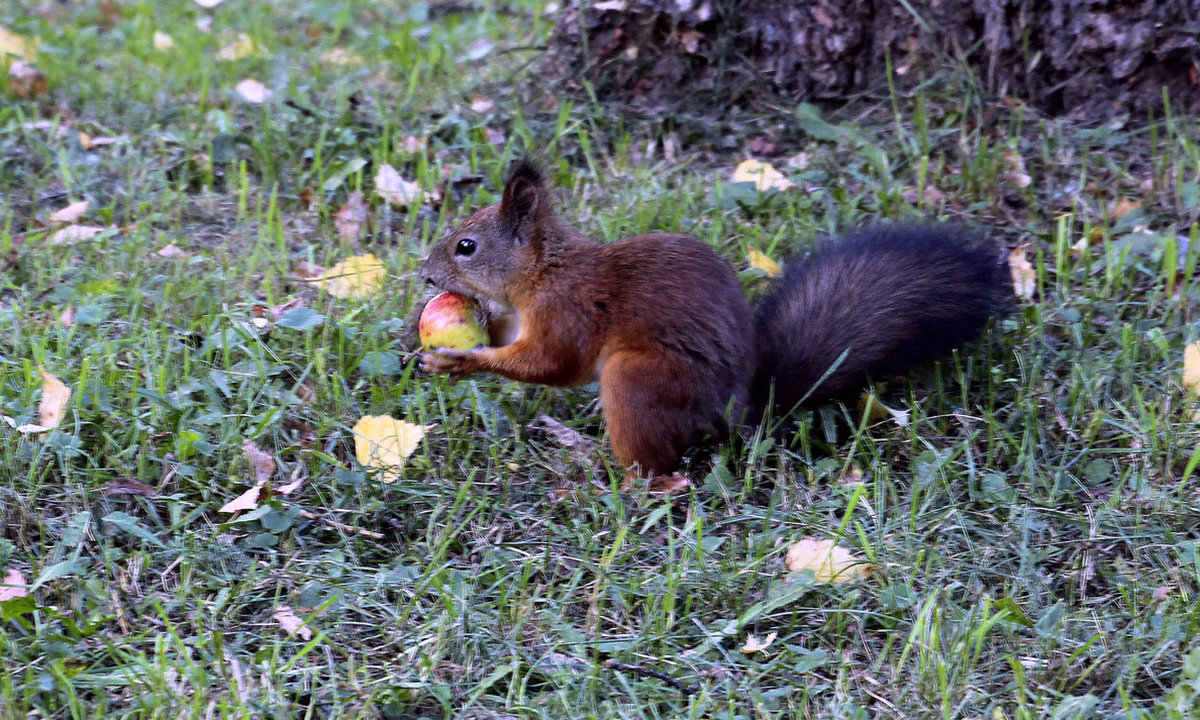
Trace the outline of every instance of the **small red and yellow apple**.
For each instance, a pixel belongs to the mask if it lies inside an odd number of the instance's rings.
[[[480,319],[479,305],[472,299],[456,293],[443,292],[430,300],[421,313],[418,326],[418,333],[423,346],[428,349],[441,347],[459,350],[469,350],[488,343],[489,338],[486,326]]]

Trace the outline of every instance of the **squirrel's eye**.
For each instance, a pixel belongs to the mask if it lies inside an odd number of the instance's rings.
[[[472,239],[460,239],[457,243],[455,249],[455,255],[460,256],[471,256],[476,250],[476,241]]]

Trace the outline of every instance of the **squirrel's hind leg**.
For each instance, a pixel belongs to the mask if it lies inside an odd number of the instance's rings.
[[[600,379],[600,394],[610,442],[616,459],[627,468],[634,467],[637,474],[647,477],[669,473],[674,470],[684,450],[692,444],[697,433],[692,390],[682,379],[687,375],[666,358],[623,349],[614,353],[605,360]]]

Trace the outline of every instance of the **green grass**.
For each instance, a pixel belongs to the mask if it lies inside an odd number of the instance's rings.
[[[0,428],[0,564],[37,583],[31,599],[0,604],[0,718],[512,718],[1186,718],[1200,715],[1200,426],[1180,382],[1184,344],[1200,339],[1200,134],[1192,117],[1141,118],[1085,129],[930,85],[913,95],[866,100],[840,114],[747,109],[705,122],[649,122],[557,93],[531,66],[550,28],[536,6],[439,15],[435,4],[228,2],[209,12],[191,3],[0,3],[0,25],[40,42],[48,95],[0,103],[0,415],[36,422],[43,366],[74,390],[63,425],[40,437]],[[886,405],[913,411],[906,427],[832,406],[788,419],[786,432],[699,450],[686,466],[694,489],[671,500],[612,491],[621,476],[603,445],[581,459],[529,426],[544,413],[592,435],[602,432],[594,388],[550,391],[482,376],[458,383],[413,374],[406,318],[422,290],[414,272],[433,239],[472,208],[494,201],[507,163],[527,149],[539,152],[557,185],[562,215],[602,240],[648,230],[689,231],[710,242],[740,270],[749,244],[782,259],[822,236],[876,220],[935,216],[980,227],[1011,246],[1029,242],[1040,295],[998,326],[986,344],[875,391]],[[393,485],[355,463],[351,425],[369,412],[434,426]],[[832,539],[882,568],[861,583],[819,586],[783,570],[785,548],[803,535]],[[333,299],[298,278],[304,261],[327,265],[368,250],[388,265],[387,290],[365,301]],[[796,191],[760,197],[726,181],[757,135],[809,161],[791,172]],[[375,166],[386,161],[430,191],[445,178],[484,177],[465,197],[413,212],[387,207],[372,191]],[[273,486],[303,477],[301,489],[235,521],[217,509],[254,483],[240,446],[250,439],[278,461]],[[49,244],[48,214],[83,198],[92,204],[81,223],[119,227],[85,242]],[[300,297],[322,318],[313,328],[253,330],[254,308]],[[349,241],[336,234],[332,216],[355,189],[370,200],[371,235]],[[254,77],[276,92],[264,107],[239,101],[232,87]],[[307,621],[312,640],[284,632],[271,614],[285,604]],[[233,62],[216,55],[244,32],[260,52]],[[741,654],[747,634],[779,636],[766,653]],[[156,497],[113,493],[133,480],[155,488]],[[82,149],[79,130],[118,143]],[[1142,206],[1117,219],[1109,211],[1121,198]],[[174,50],[154,50],[154,32],[169,33]],[[409,135],[428,141],[427,153],[404,150]],[[169,243],[187,252],[182,260],[156,254]],[[1016,182],[1017,156],[1032,182]],[[474,94],[495,104],[474,112]]]

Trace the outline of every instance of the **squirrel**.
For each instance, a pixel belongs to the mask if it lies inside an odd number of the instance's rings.
[[[434,245],[419,273],[429,286],[474,298],[495,321],[491,329],[499,345],[465,350],[434,348],[421,356],[423,370],[460,376],[485,371],[523,382],[566,387],[599,379],[600,400],[613,454],[631,473],[651,477],[671,473],[688,447],[759,422],[770,406],[783,413],[800,403],[833,398],[862,387],[870,376],[900,373],[979,337],[992,317],[1004,314],[1013,294],[1001,250],[964,230],[944,225],[875,227],[837,242],[823,243],[805,259],[790,264],[753,311],[731,266],[701,240],[686,234],[650,233],[603,245],[566,226],[554,212],[543,174],[535,163],[522,159],[510,173],[499,203],[479,210]]]

